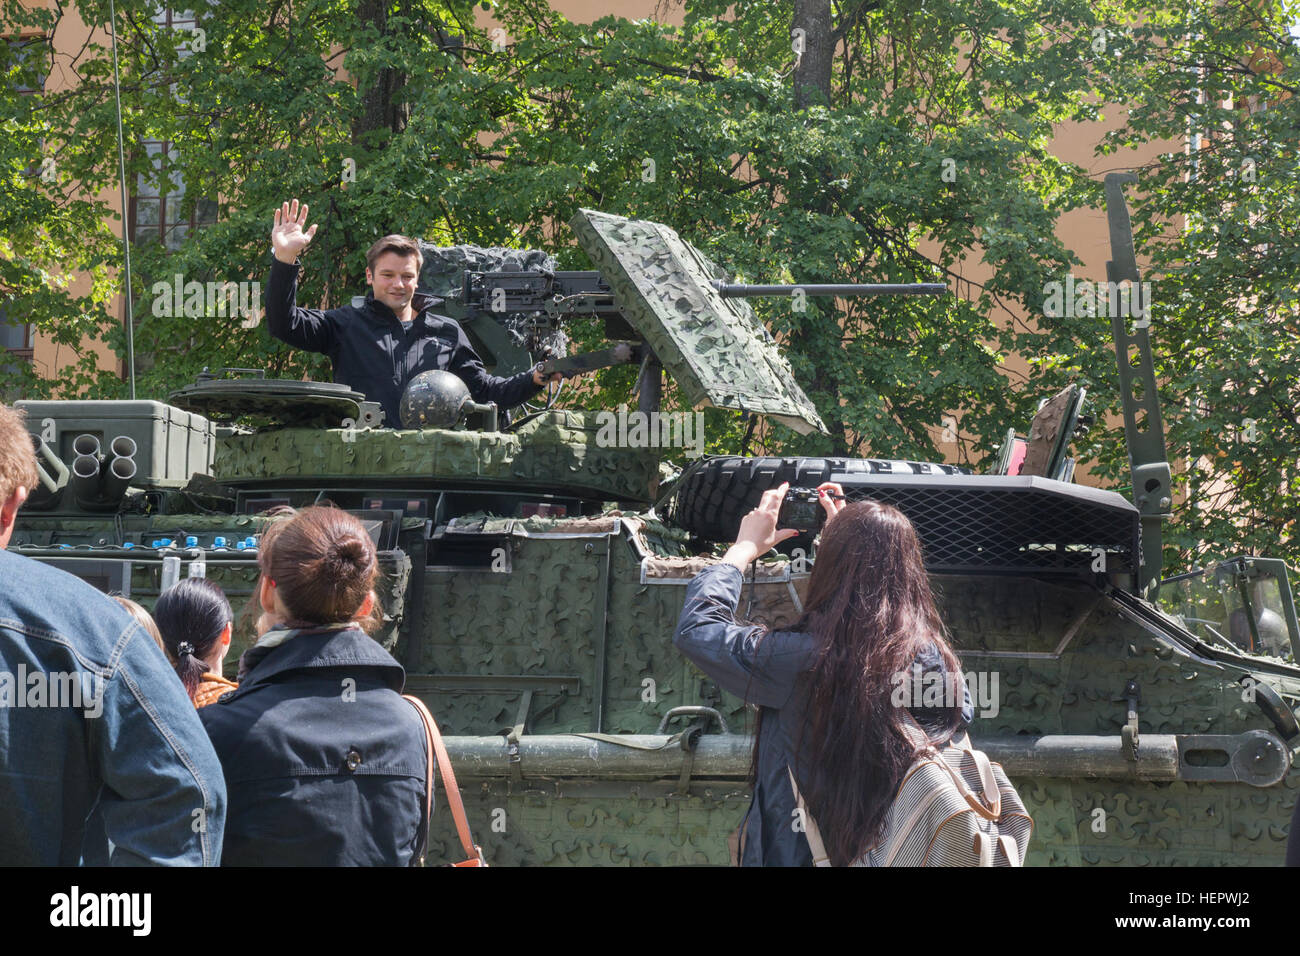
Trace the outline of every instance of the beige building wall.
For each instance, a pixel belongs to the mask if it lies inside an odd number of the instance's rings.
[[[53,67],[46,80],[45,91],[55,93],[69,89],[75,83],[74,59],[90,37],[91,32],[73,5],[63,4],[63,20],[57,28]],[[86,342],[78,349],[56,343],[47,335],[38,333],[35,337],[32,362],[41,377],[58,382],[63,369],[77,361],[82,350],[95,352],[99,368],[122,370],[122,364],[104,342]],[[121,216],[121,198],[119,189],[110,189],[100,194],[99,198]],[[70,290],[75,296],[90,292],[90,278],[80,275],[70,276]],[[51,8],[54,0],[30,0],[25,5],[32,9]],[[118,295],[113,301],[111,314],[123,316],[124,308]],[[109,39],[107,33],[96,30],[95,41],[106,45]],[[115,235],[121,235],[121,224],[119,220],[109,224]]]
[[[1167,143],[1148,144],[1140,150],[1098,157],[1093,151],[1107,133],[1123,126],[1126,118],[1123,108],[1116,106],[1106,112],[1104,121],[1091,124],[1069,123],[1058,126],[1051,150],[1060,159],[1078,165],[1094,180],[1101,182],[1107,173],[1135,170],[1156,161],[1159,154],[1175,147]],[[1106,264],[1111,258],[1108,224],[1104,209],[1075,209],[1058,220],[1057,236],[1083,263],[1070,270],[1077,280],[1106,281]],[[992,269],[973,252],[965,261],[956,263],[953,268],[962,278],[978,286],[992,278]],[[962,437],[959,414],[954,414],[958,421],[958,441],[943,441],[943,425],[938,422],[932,430],[932,435],[946,462],[959,462]],[[1005,359],[1004,370],[1011,387],[1021,388],[1028,379],[1029,363],[1019,354],[1011,354]],[[1034,323],[1080,321],[1073,319],[1030,315],[1017,307],[1009,314],[994,315],[994,320],[1004,328],[1014,321]],[[1099,482],[1092,476],[1090,467],[1080,464],[1073,479],[1080,484],[1096,486]],[[1005,423],[1003,432],[1013,427],[1021,437],[1028,436],[1030,421]],[[1124,429],[1122,416],[1094,424],[1093,428]],[[1087,401],[1090,408],[1109,403],[1110,396],[1094,396]],[[934,257],[938,250],[937,243],[924,243],[919,247],[924,254]],[[964,281],[953,282],[956,294],[965,294]],[[1139,255],[1139,270],[1147,265]],[[1133,199],[1133,187],[1129,187],[1130,207]],[[1159,332],[1153,327],[1153,337]]]

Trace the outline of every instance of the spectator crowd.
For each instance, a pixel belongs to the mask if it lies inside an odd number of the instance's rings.
[[[423,720],[402,694],[404,669],[366,632],[378,619],[374,589],[378,568],[374,543],[356,518],[329,506],[284,511],[264,532],[258,558],[256,641],[239,658],[237,681],[222,676],[236,617],[221,587],[203,578],[186,578],[160,595],[152,616],[130,599],[109,597],[69,573],[7,550],[19,508],[38,480],[33,444],[20,414],[0,404],[0,787],[0,865],[409,865],[422,858],[428,835],[428,752]]]

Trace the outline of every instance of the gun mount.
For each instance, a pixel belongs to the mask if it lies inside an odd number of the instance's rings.
[[[665,367],[693,406],[711,405],[773,416],[802,433],[824,427],[768,335],[743,299],[759,297],[839,297],[893,295],[940,295],[949,292],[944,283],[740,285],[726,282],[720,269],[669,228],[582,209],[570,224],[581,245],[601,271],[554,271],[544,253],[426,246],[425,287],[444,298],[443,310],[458,320],[492,361],[498,374],[514,374],[540,361],[543,373],[570,376],[620,364],[640,364],[637,389],[639,412],[658,411]],[[601,318],[612,347],[570,357],[563,323],[580,314]],[[531,262],[535,268],[465,269],[452,278],[452,266],[491,260],[508,266]]]

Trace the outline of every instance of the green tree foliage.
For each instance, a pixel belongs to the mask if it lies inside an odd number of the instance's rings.
[[[1149,258],[1154,284],[1151,326],[1170,457],[1175,463],[1176,489],[1184,495],[1167,538],[1166,567],[1184,567],[1205,562],[1205,548],[1223,553],[1239,550],[1296,559],[1293,537],[1300,511],[1300,417],[1300,124],[1300,47],[1287,25],[1300,21],[1296,11],[1271,3],[1188,4],[1147,13],[1140,25],[1112,33],[1107,72],[1109,96],[1128,110],[1128,124],[1108,138],[1106,149],[1120,159],[1128,148],[1151,142],[1168,145],[1156,161],[1140,169],[1134,220],[1138,249]],[[1113,434],[1097,451],[1114,475],[1124,459]]]
[[[0,230],[0,320],[16,325],[31,322],[53,337],[63,356],[74,357],[56,381],[28,363],[8,363],[0,374],[0,396],[45,397],[59,391],[74,394],[90,386],[95,378],[95,358],[88,352],[76,358],[84,339],[99,337],[110,322],[106,307],[113,293],[111,266],[117,251],[105,220],[105,204],[86,197],[82,170],[47,114],[47,103],[37,94],[51,68],[49,45],[38,33],[0,43]]]
[[[184,180],[187,205],[207,196],[218,202],[218,223],[187,237],[176,251],[136,245],[140,393],[161,396],[206,365],[265,366],[273,376],[327,375],[325,361],[293,353],[234,316],[155,315],[150,283],[179,274],[189,281],[265,279],[270,210],[292,195],[308,201],[321,228],[305,259],[299,303],[338,304],[362,289],[363,251],[379,235],[398,230],[440,242],[546,247],[569,269],[587,266],[565,225],[580,206],[668,223],[743,282],[947,281],[960,295],[942,297],[758,303],[832,431],[808,437],[720,412],[709,414],[709,448],[934,459],[946,416],[960,416],[961,460],[978,466],[1013,424],[1023,431],[1039,398],[1074,379],[1103,399],[1115,395],[1116,376],[1106,320],[1040,321],[1046,285],[1080,262],[1055,234],[1060,213],[1100,199],[1100,186],[1049,150],[1062,123],[1095,120],[1107,99],[1143,104],[1114,146],[1179,135],[1190,111],[1177,70],[1148,54],[1146,43],[1178,55],[1180,36],[1196,33],[1223,91],[1248,82],[1232,65],[1259,50],[1257,23],[1231,31],[1125,7],[1120,0],[919,0],[849,2],[689,0],[681,28],[611,17],[592,24],[571,24],[540,0],[502,0],[489,4],[405,0],[272,5],[232,0],[203,10],[204,42],[154,23],[157,6],[126,0],[118,6],[129,179]],[[1261,239],[1234,184],[1246,154],[1259,157],[1252,202],[1271,202],[1268,228],[1295,228],[1275,205],[1295,199],[1284,119],[1233,110],[1233,122],[1256,125],[1211,188],[1179,188],[1181,153],[1142,173],[1141,251],[1178,210],[1196,208],[1199,230],[1172,237],[1161,270],[1156,331],[1173,400],[1199,387],[1208,400],[1247,401],[1232,362],[1208,340],[1193,348],[1195,311],[1216,285],[1223,330],[1251,315],[1262,344],[1271,318],[1233,309],[1264,262],[1244,257],[1257,243],[1270,241],[1279,302],[1298,265],[1283,236]],[[5,107],[30,144],[2,144],[12,188],[52,207],[110,188],[116,173],[111,71],[104,46],[91,44],[78,62],[79,87],[42,98],[39,117]],[[1242,501],[1266,509],[1281,479],[1279,460],[1289,432],[1261,430]],[[90,211],[78,227],[47,227],[60,217],[50,208],[30,212],[31,242],[55,262],[46,234],[80,234],[103,266],[107,236]],[[59,189],[20,176],[40,129],[66,159]],[[1174,418],[1174,448],[1191,448],[1233,416],[1272,420],[1245,403],[1191,423]],[[605,404],[627,399],[633,369],[599,373],[580,400]],[[57,31],[59,15],[5,0],[5,18]],[[1112,434],[1093,441],[1100,466],[1122,480],[1124,457]],[[43,308],[21,299],[44,328],[63,328],[71,307]],[[148,139],[173,143],[166,165],[154,165],[138,146]],[[1239,542],[1242,529],[1224,521],[1186,528]],[[1011,380],[1002,363],[1014,351],[1030,360],[1028,380]],[[107,23],[107,3],[87,2],[77,11],[88,23]],[[1198,268],[1215,255],[1241,282]],[[595,345],[600,329],[576,325],[577,346]],[[1172,304],[1187,293],[1186,322],[1176,326]],[[121,394],[121,383],[105,377],[96,394]],[[1202,105],[1196,113],[1207,129],[1222,119]],[[977,262],[993,276],[982,284],[968,281]],[[1235,465],[1211,454],[1218,475]]]
[[[934,458],[944,416],[961,409],[966,461],[976,460],[1011,423],[1027,423],[1034,399],[1006,387],[1001,356],[1016,346],[1052,368],[1058,382],[1069,376],[1061,357],[1078,353],[1079,330],[1037,332],[1014,324],[1005,306],[1038,304],[1045,276],[1067,267],[1072,257],[1053,234],[1057,214],[1086,196],[1087,184],[1046,150],[1055,123],[1096,115],[1087,97],[1089,6],[1041,14],[1027,5],[1012,12],[980,5],[847,5],[840,10],[829,96],[795,110],[790,3],[749,3],[733,21],[727,3],[688,3],[683,30],[610,19],[589,26],[569,24],[537,3],[504,2],[494,8],[516,40],[502,66],[514,96],[531,100],[530,110],[513,115],[494,145],[502,165],[478,170],[474,186],[502,183],[544,215],[526,233],[540,242],[580,204],[668,222],[746,281],[826,282],[947,280],[960,276],[963,258],[986,259],[995,275],[974,298],[810,301],[802,313],[787,299],[760,304],[757,310],[782,341],[831,429],[830,438],[797,439],[777,427],[763,431],[764,442],[794,452]],[[1048,47],[1047,40],[1078,34],[1082,39]]]

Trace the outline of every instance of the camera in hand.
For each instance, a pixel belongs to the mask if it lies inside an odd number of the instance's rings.
[[[821,526],[825,517],[825,512],[819,502],[818,490],[803,488],[789,488],[786,493],[779,514],[777,524],[777,529],[796,529],[802,531],[817,531]]]

